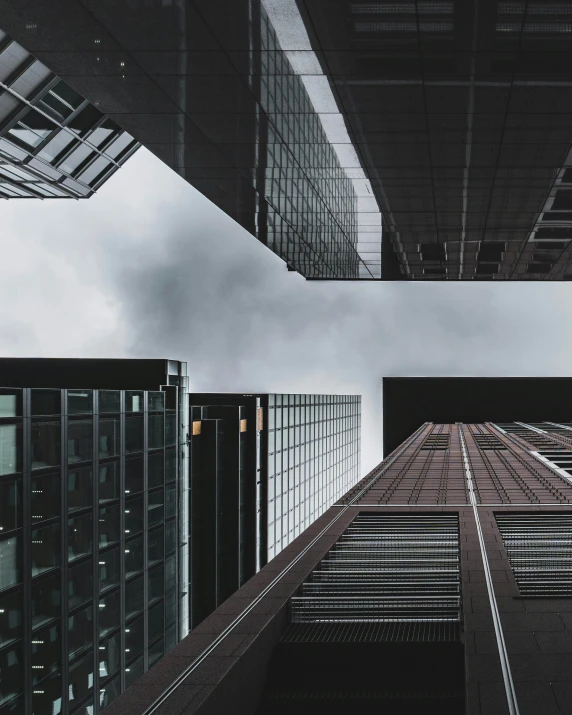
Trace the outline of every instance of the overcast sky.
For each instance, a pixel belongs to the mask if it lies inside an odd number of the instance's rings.
[[[0,264],[0,350],[6,356],[77,357],[163,357],[188,361],[192,390],[352,393],[363,395],[362,472],[369,470],[381,459],[381,377],[398,375],[571,376],[571,341],[572,283],[357,283],[309,282],[287,269],[282,261],[143,148],[91,199],[84,201],[9,200],[2,202],[2,260]]]

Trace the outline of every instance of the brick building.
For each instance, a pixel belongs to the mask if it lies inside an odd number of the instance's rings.
[[[339,713],[357,709],[361,712],[408,713],[426,712],[507,714],[570,713],[572,706],[572,553],[570,549],[572,518],[572,424],[537,423],[425,424],[239,590],[109,708],[109,714],[242,713]]]

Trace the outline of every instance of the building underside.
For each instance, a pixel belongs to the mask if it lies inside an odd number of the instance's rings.
[[[399,3],[344,0],[284,0],[286,23],[293,8],[307,39],[274,28],[261,0],[151,0],[61,0],[57,14],[48,0],[0,0],[3,29],[274,252],[292,269],[311,279],[428,280],[570,280],[569,264],[572,235],[572,158],[568,158],[571,139],[572,81],[568,61],[572,47],[572,5],[564,2],[498,2],[494,0],[405,0]]]

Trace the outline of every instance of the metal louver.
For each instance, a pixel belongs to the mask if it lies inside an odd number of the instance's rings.
[[[430,434],[424,441],[421,447],[422,450],[445,450],[449,448],[450,438],[448,434]]]
[[[473,437],[476,444],[479,449],[484,450],[503,450],[507,447],[498,439],[492,435],[486,434],[474,434]]]
[[[405,623],[441,623],[460,624],[461,608],[459,563],[459,525],[457,515],[406,515],[360,514],[352,523],[301,587],[300,595],[290,599],[292,623],[320,624],[333,623]]]
[[[521,596],[538,597],[572,597],[572,514],[547,514],[497,514],[496,519]]]

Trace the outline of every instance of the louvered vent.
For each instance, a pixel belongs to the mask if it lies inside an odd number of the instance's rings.
[[[445,450],[449,448],[450,439],[448,434],[430,434],[424,441],[420,449],[427,450]]]
[[[572,597],[572,514],[514,514],[496,515],[496,519],[521,596],[534,597]]]
[[[301,587],[300,595],[291,599],[291,623],[320,624],[390,623],[407,625],[420,624],[453,624],[458,628],[461,616],[459,561],[459,528],[457,515],[405,515],[361,514],[351,524],[328,554]],[[403,628],[411,641],[414,628]],[[419,627],[419,641],[424,630]]]
[[[506,449],[505,445],[502,442],[492,435],[486,435],[482,434],[480,435],[476,434],[473,435],[476,445],[482,450],[501,450]]]

